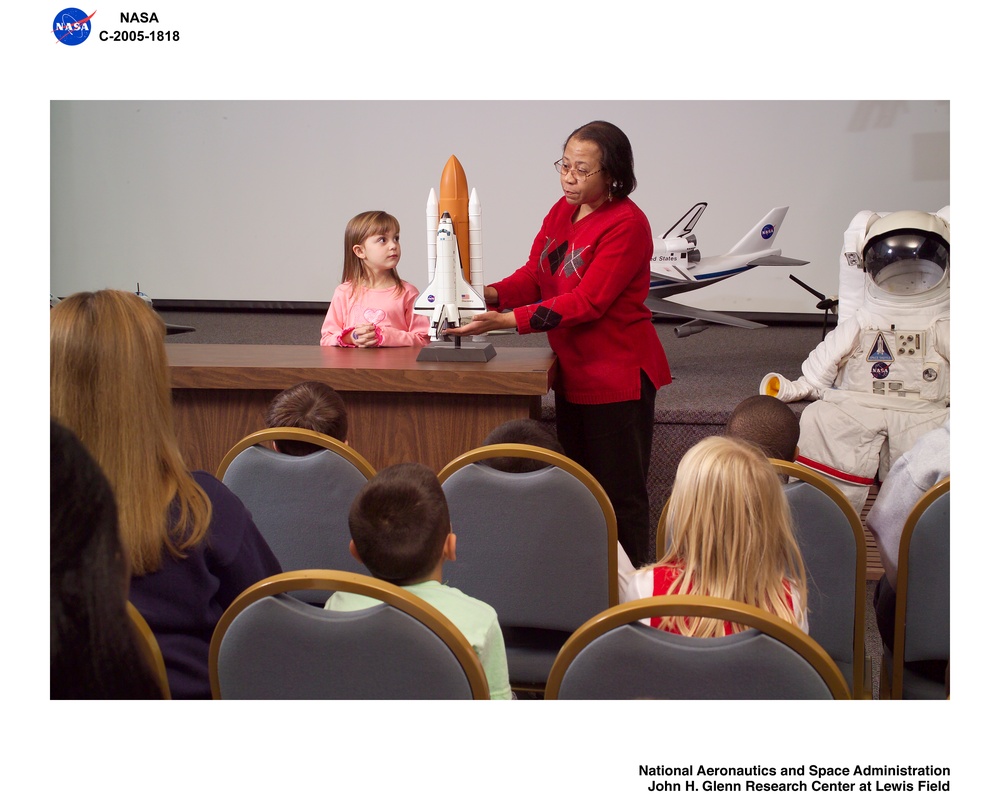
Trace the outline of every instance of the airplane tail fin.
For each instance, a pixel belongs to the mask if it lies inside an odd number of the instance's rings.
[[[694,206],[660,238],[681,237],[691,232],[707,207],[707,202],[700,202]]]
[[[726,255],[732,255],[749,254],[757,252],[764,248],[772,247],[788,208],[787,206],[773,209],[753,227],[743,237]]]

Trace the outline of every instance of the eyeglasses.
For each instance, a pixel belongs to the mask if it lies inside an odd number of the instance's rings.
[[[592,171],[583,170],[570,166],[561,159],[554,162],[554,166],[557,172],[561,175],[566,175],[572,172],[577,179],[583,181],[587,179],[591,176],[603,171],[603,167]]]

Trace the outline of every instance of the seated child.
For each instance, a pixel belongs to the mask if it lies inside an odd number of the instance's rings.
[[[443,565],[446,560],[455,560],[456,536],[451,530],[446,498],[434,472],[426,466],[411,463],[394,465],[381,470],[362,490],[353,502],[349,515],[351,553],[377,578],[402,587],[434,606],[452,621],[466,637],[481,661],[489,684],[491,699],[512,699],[504,641],[495,610],[487,604],[442,583]],[[340,611],[356,610],[377,604],[378,600],[345,592],[335,592],[327,602],[324,608]]]
[[[525,444],[548,449],[565,456],[565,452],[558,440],[539,420],[527,418],[506,421],[493,429],[482,442],[482,446],[504,444]],[[522,473],[535,471],[544,467],[544,463],[533,459],[504,457],[490,459],[486,464],[492,468],[511,473]]]
[[[531,445],[544,448],[565,456],[564,449],[555,436],[540,421],[528,418],[507,421],[497,426],[483,441],[483,446],[510,443]],[[501,457],[482,462],[497,470],[513,473],[525,473],[540,469],[547,464],[533,459]],[[619,597],[623,594],[630,578],[636,569],[619,541],[617,547]]]
[[[346,405],[338,392],[320,381],[305,381],[281,391],[271,402],[265,414],[265,424],[267,428],[282,427],[296,427],[318,432],[347,443],[348,422]],[[297,456],[307,455],[322,448],[310,443],[291,440],[278,440],[273,443],[275,448],[279,452]]]
[[[734,437],[716,436],[704,438],[683,455],[678,467],[666,519],[669,544],[662,560],[636,572],[629,584],[622,602],[653,596],[683,594],[708,596],[744,602],[769,612],[808,631],[806,612],[806,580],[803,560],[793,533],[789,507],[776,473],[759,448]],[[686,636],[715,637],[741,631],[743,626],[716,619],[652,618],[649,625]]]
[[[780,459],[790,462],[795,461],[800,430],[798,418],[788,405],[772,396],[758,394],[749,397],[739,403],[732,412],[726,424],[725,434],[751,442],[759,446],[767,457]]]

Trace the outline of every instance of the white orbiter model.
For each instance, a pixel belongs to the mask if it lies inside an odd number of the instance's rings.
[[[442,173],[440,207],[434,188],[430,190],[426,209],[429,286],[415,301],[414,312],[430,317],[430,334],[432,341],[441,341],[449,328],[465,324],[476,314],[488,310],[482,295],[482,263],[481,208],[477,192],[473,189],[470,196],[464,171],[455,156],[451,156]],[[470,266],[467,274],[463,269],[465,262]]]

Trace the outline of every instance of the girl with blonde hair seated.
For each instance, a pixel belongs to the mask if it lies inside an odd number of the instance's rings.
[[[702,595],[743,602],[768,611],[808,632],[806,613],[806,580],[803,560],[793,533],[789,507],[775,470],[757,446],[734,438],[713,435],[696,444],[681,458],[669,503],[666,522],[668,541],[663,559],[635,573],[627,588],[622,602],[659,595]],[[720,619],[652,618],[650,625],[685,636],[714,637],[737,632],[743,627]]]

